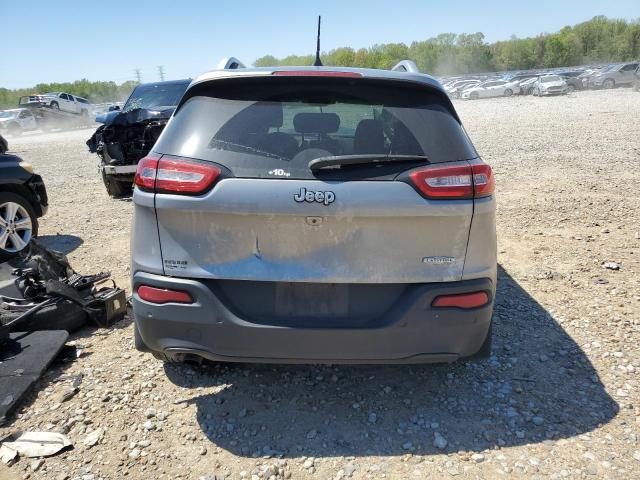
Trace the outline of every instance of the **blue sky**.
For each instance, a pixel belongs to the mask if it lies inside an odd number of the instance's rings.
[[[281,0],[263,1],[129,0],[48,2],[35,0],[0,0],[0,60],[0,87],[15,88],[31,86],[39,82],[68,81],[83,78],[121,82],[134,78],[134,69],[141,69],[143,82],[158,80],[157,65],[163,65],[167,79],[188,78],[210,69],[224,56],[236,56],[248,64],[267,53],[277,56],[311,53],[315,50],[315,26],[318,13],[323,16],[322,47],[326,51],[340,46],[367,47],[377,43],[406,42],[425,39],[444,32],[466,33],[482,31],[488,41],[507,39],[513,34],[522,37],[556,31],[565,26],[587,20],[596,15],[630,19],[640,17],[640,0],[582,0],[482,1],[458,0],[451,1],[387,0],[350,1],[318,0],[314,2]]]

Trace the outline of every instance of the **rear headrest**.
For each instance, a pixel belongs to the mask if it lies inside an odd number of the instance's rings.
[[[310,133],[316,133],[323,134],[334,133],[338,131],[340,124],[340,119],[338,115],[334,113],[299,113],[294,116],[293,121],[294,127],[296,132],[305,134]]]

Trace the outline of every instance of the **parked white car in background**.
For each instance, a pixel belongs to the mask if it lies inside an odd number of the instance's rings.
[[[19,135],[24,131],[29,131],[38,129],[37,119],[29,109],[20,108],[0,111],[0,132],[4,134],[15,136]]]
[[[564,79],[557,75],[543,75],[538,78],[533,87],[533,95],[540,96],[568,94],[568,86]]]
[[[451,83],[447,86],[445,88],[446,93],[451,97],[455,98],[459,98],[464,90],[471,88],[481,83],[480,80],[472,79],[462,80]]]
[[[475,100],[473,99],[505,96],[509,96],[519,93],[519,89],[518,82],[510,82],[503,80],[487,80],[474,87],[464,90],[461,95],[461,98]]]

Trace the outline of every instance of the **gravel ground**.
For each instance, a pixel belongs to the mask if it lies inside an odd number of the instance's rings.
[[[111,330],[85,330],[75,338],[88,352],[74,362],[54,365],[9,424],[0,430],[0,437],[17,429],[67,432],[76,448],[40,462],[23,459],[11,467],[0,465],[0,478],[82,479],[151,478],[262,479],[419,478],[640,478],[640,403],[638,377],[640,366],[640,198],[638,194],[640,150],[640,95],[624,88],[611,91],[582,92],[559,98],[518,97],[455,104],[481,155],[495,168],[498,194],[499,283],[494,322],[494,356],[486,362],[417,366],[294,366],[244,365],[166,366],[150,356],[133,351],[131,324],[126,320]],[[41,233],[49,245],[69,253],[74,268],[86,274],[109,268],[122,286],[128,285],[128,241],[131,203],[107,198],[96,170],[97,160],[83,145],[91,130],[23,137],[10,143],[13,150],[34,164],[47,181],[52,207],[42,222]],[[83,378],[76,396],[63,401],[73,379]],[[98,444],[86,447],[84,437],[97,430]]]

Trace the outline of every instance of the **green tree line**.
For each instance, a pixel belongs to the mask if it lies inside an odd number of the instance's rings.
[[[409,45],[402,43],[379,44],[356,50],[349,47],[338,48],[322,54],[322,60],[325,65],[389,69],[399,61],[405,59],[413,60],[422,72],[437,75],[560,67],[640,59],[640,20],[628,21],[597,16],[590,20],[573,26],[568,26],[555,33],[539,35],[533,38],[518,38],[514,36],[510,40],[487,43],[482,32],[467,34],[444,33],[426,40],[413,42]],[[254,66],[279,66],[312,65],[316,56],[310,54],[301,56],[292,55],[279,59],[269,55],[257,59]]]
[[[5,88],[0,88],[0,108],[13,108],[17,107],[20,96],[36,93],[59,92],[64,92],[79,96],[87,99],[93,103],[97,103],[119,101],[126,99],[137,84],[135,81],[128,81],[119,85],[112,81],[98,81],[92,82],[86,79],[71,82],[63,83],[44,83],[38,84],[31,88],[27,88],[10,90]]]
[[[597,16],[590,20],[573,26],[568,26],[556,33],[539,35],[533,38],[514,38],[487,44],[483,33],[460,34],[446,33],[421,41],[415,41],[408,45],[400,43],[376,44],[369,48],[355,49],[348,47],[338,48],[322,54],[324,65],[364,67],[388,69],[404,58],[413,60],[421,71],[436,75],[559,67],[640,59],[640,20],[628,21]],[[124,100],[136,85],[135,81],[127,81],[119,85],[112,81],[90,81],[83,79],[67,83],[42,83],[30,88],[10,90],[0,87],[0,108],[16,107],[20,96],[35,93],[62,91],[83,97],[94,103]],[[255,66],[313,65],[315,56],[310,54],[301,56],[292,55],[279,59],[269,55],[256,59]]]

